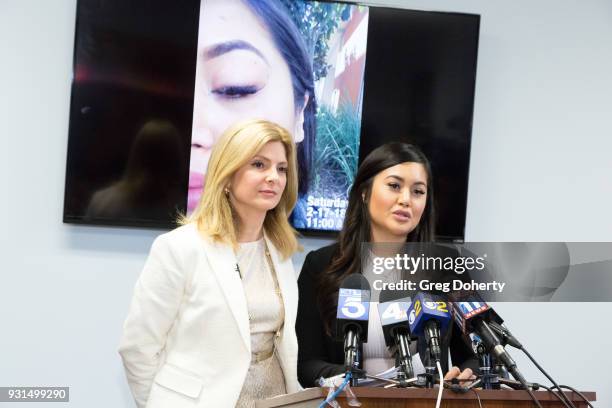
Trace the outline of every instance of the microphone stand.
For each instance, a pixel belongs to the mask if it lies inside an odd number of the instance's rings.
[[[429,347],[427,347],[426,353],[426,357],[425,374],[418,374],[417,381],[416,385],[420,387],[429,388],[433,388],[436,378],[438,374],[437,372],[437,368],[431,364],[431,353]]]
[[[493,372],[498,378],[498,380],[505,379],[510,379],[510,377],[509,373],[507,369],[504,365],[497,361],[495,361]],[[495,389],[499,389],[499,387]]]
[[[479,359],[480,378],[482,385],[482,389],[500,389],[499,378],[498,374],[492,369],[491,362],[491,355],[487,353],[484,345],[481,341],[474,344],[474,348]]]
[[[407,388],[410,384],[406,381],[411,378],[408,374],[408,367],[403,363],[400,357],[398,352],[396,355],[396,361],[395,365],[396,371],[396,378],[394,381],[398,388]]]
[[[363,378],[365,371],[359,368],[361,357],[359,348],[360,336],[358,331],[348,330],[345,336],[344,348],[345,354],[345,373],[351,373],[350,386],[354,387],[358,386],[359,378]]]

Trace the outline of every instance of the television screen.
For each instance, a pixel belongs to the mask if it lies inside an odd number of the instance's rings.
[[[360,159],[364,158],[374,148],[391,141],[403,141],[413,143],[422,149],[432,164],[437,220],[436,236],[442,240],[463,240],[467,202],[469,164],[480,16],[476,15],[451,13],[429,12],[372,7],[369,13],[370,18],[360,148]]]
[[[199,0],[187,0],[171,4],[165,1],[114,1],[80,0],[77,6],[77,15],[64,208],[64,221],[95,224],[144,226],[166,228],[172,227],[178,211],[185,211],[190,140],[193,105]]]
[[[134,2],[79,0],[78,6],[64,216],[64,222],[172,228],[179,214],[192,212],[205,188],[205,173],[211,149],[225,128],[238,121],[255,118],[274,120],[291,132],[298,148],[300,185],[298,202],[290,220],[301,231],[338,231],[342,225],[350,187],[360,160],[374,148],[388,141],[407,141],[419,145],[432,161],[440,235],[449,239],[463,239],[479,20],[475,15],[412,11],[330,2],[278,0],[194,0],[172,4],[162,1]]]

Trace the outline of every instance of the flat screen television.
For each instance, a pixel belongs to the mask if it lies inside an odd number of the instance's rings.
[[[303,233],[333,233],[341,228],[350,187],[359,162],[372,150],[389,141],[405,141],[418,145],[432,162],[437,216],[437,236],[443,240],[463,240],[464,234],[480,16],[469,14],[407,10],[327,1],[283,0],[186,0],[175,4],[160,0],[78,0],[63,222],[100,225],[174,228],[178,215],[191,212],[202,194],[209,151],[225,128],[237,121],[253,118],[271,119],[287,128],[296,137],[300,174],[300,194],[291,221]]]

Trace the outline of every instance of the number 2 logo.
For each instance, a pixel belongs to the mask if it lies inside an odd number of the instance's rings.
[[[418,317],[421,311],[421,304],[420,300],[417,300],[414,305],[415,315],[415,317]]]
[[[441,301],[437,301],[437,310],[441,312],[448,313],[447,305],[446,302]]]

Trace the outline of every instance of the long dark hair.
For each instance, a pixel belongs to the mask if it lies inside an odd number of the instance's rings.
[[[252,12],[265,24],[271,35],[275,45],[287,64],[291,75],[294,99],[294,104],[296,111],[304,109],[304,121],[303,125],[304,135],[303,141],[297,145],[298,170],[299,178],[299,193],[303,194],[307,191],[309,179],[309,172],[312,162],[312,151],[314,147],[316,128],[316,105],[314,89],[314,77],[312,65],[312,58],[309,53],[304,39],[293,21],[289,16],[286,7],[276,0],[243,0]],[[308,94],[308,102],[304,108],[304,98]]]
[[[432,173],[430,164],[427,158],[419,148],[411,144],[403,143],[388,143],[373,150],[363,161],[359,167],[349,194],[348,206],[343,227],[338,238],[338,245],[329,266],[323,273],[319,274],[317,283],[318,295],[317,302],[327,335],[331,335],[331,330],[337,304],[337,293],[340,284],[345,277],[354,273],[362,273],[361,256],[360,252],[362,244],[371,241],[371,222],[367,204],[371,195],[373,180],[376,175],[388,168],[402,163],[409,162],[421,163],[425,168],[427,176],[427,194],[425,210],[418,225],[407,235],[407,242],[430,242],[434,240],[435,216]]]

